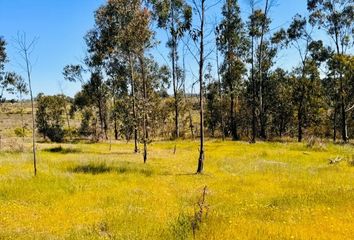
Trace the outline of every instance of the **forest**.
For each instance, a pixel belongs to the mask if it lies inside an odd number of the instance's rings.
[[[62,71],[62,78],[69,84],[77,84],[80,88],[73,97],[62,91],[54,96],[44,93],[33,96],[33,54],[40,41],[20,32],[13,40],[0,36],[0,239],[349,239],[353,236],[354,164],[354,149],[352,140],[354,135],[354,0],[306,0],[307,12],[290,16],[287,24],[273,28],[273,10],[284,2],[275,0],[247,0],[247,9],[241,8],[238,0],[211,1],[207,0],[108,0],[93,13],[94,24],[83,37],[86,45],[84,57],[76,62],[68,62]],[[10,41],[18,53],[23,72],[8,71],[7,66],[12,62],[7,53]],[[295,65],[284,67],[278,59],[289,54]],[[220,16],[214,21],[210,17],[220,2],[222,7]],[[168,51],[158,54],[155,48],[163,44]],[[161,32],[168,37],[160,40]],[[56,214],[51,215],[45,204]],[[65,221],[60,227],[57,221]]]

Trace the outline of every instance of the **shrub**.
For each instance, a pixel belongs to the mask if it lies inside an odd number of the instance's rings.
[[[64,130],[59,126],[55,126],[53,127],[49,127],[47,130],[46,134],[49,139],[53,142],[63,142],[64,138]]]
[[[24,128],[16,128],[15,127],[14,132],[17,137],[25,137],[26,135],[26,129]]]

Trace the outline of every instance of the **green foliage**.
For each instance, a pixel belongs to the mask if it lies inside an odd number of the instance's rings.
[[[19,127],[17,128],[16,129],[15,127],[14,132],[17,137],[25,137],[26,135],[26,129],[21,127],[21,128]]]
[[[343,54],[344,49],[352,43],[353,37],[352,33],[354,29],[353,23],[354,19],[354,7],[352,1],[332,0],[307,0],[307,8],[310,13],[309,21],[312,25],[317,26],[326,30],[328,34],[332,36],[337,48],[338,55],[340,50]]]
[[[233,139],[235,140],[239,138],[237,131],[235,107],[235,100],[242,90],[242,79],[246,72],[245,63],[241,60],[246,59],[248,44],[248,40],[247,42],[245,27],[240,14],[240,8],[237,0],[229,0],[225,2],[222,10],[223,18],[219,25],[216,27],[217,41],[217,46],[218,48],[224,56],[224,61],[220,69],[217,69],[220,73],[222,77],[222,88],[220,87],[220,91],[223,89],[230,99],[230,110],[229,119],[227,120],[229,128],[228,129],[231,134]]]
[[[69,81],[71,82],[75,82],[80,81],[78,82],[83,82],[82,72],[85,70],[79,65],[68,65],[64,67],[63,72],[64,79]]]
[[[206,90],[206,117],[205,115],[207,129],[211,132],[211,136],[215,137],[215,131],[219,129],[220,130],[222,131],[221,127],[222,121],[222,114],[224,114],[223,110],[225,106],[221,100],[220,95],[220,87],[221,89],[220,83],[216,82],[212,82],[207,85]]]
[[[87,108],[85,108],[82,112],[82,117],[81,124],[79,130],[79,134],[82,136],[89,136],[93,134],[93,130],[91,127],[91,120],[93,116],[91,109]]]
[[[269,95],[273,97],[268,99],[269,103],[270,119],[270,134],[274,136],[275,135],[281,137],[284,135],[290,135],[291,131],[294,112],[295,102],[292,97],[294,89],[292,79],[287,72],[279,68],[278,68],[272,72],[268,80],[269,81],[270,89]]]
[[[178,50],[179,41],[183,38],[186,32],[190,30],[192,22],[192,9],[185,0],[154,0],[152,1],[154,12],[154,17],[157,21],[158,27],[162,28],[168,31],[169,35],[166,45],[170,50],[169,54],[172,64],[172,81],[174,100],[174,115],[175,127],[173,135],[175,139],[176,138],[180,137],[180,127],[179,120],[183,106],[180,106],[183,104],[182,99],[183,90],[181,89],[186,80],[184,74],[178,65],[178,61],[179,57]]]
[[[48,137],[51,141],[56,142],[62,142],[64,139],[64,128],[63,130],[65,109],[64,109],[66,98],[61,95],[50,96],[46,96],[42,94],[39,94],[36,100],[37,100],[36,123],[38,132],[43,135],[44,138]]]
[[[6,47],[6,43],[4,39],[1,36],[0,39],[0,102],[2,99],[2,97],[4,89],[6,86],[4,82],[4,66],[7,61]]]

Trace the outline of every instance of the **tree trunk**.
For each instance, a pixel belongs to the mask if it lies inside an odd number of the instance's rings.
[[[175,138],[179,138],[179,107],[178,90],[178,86],[177,65],[177,40],[175,27],[174,14],[174,6],[172,6],[171,9],[171,25],[172,33],[171,31],[172,39],[172,77],[173,87],[175,115],[175,129],[174,136]],[[173,5],[174,1],[172,1]]]
[[[334,144],[336,142],[337,134],[336,121],[337,123],[337,106],[334,107],[333,122],[333,140]]]
[[[341,110],[342,116],[341,120],[342,124],[341,123],[342,127],[342,138],[343,142],[347,142],[348,141],[347,130],[346,115],[345,106],[345,102],[344,97],[342,92],[341,97]]]
[[[20,110],[21,114],[21,123],[22,127],[21,125],[22,131],[22,148],[24,147],[25,135],[25,131],[24,118],[23,114],[24,110],[23,104],[22,93],[20,90],[20,102],[21,112]]]
[[[35,134],[35,119],[34,106],[33,91],[32,93],[31,78],[30,69],[28,55],[27,49],[25,49],[26,47],[25,45],[23,50],[25,58],[27,73],[28,80],[29,84],[29,88],[31,103],[31,107],[32,125],[32,142],[33,158],[34,176],[38,175],[37,174],[37,165],[36,152],[36,148],[35,143],[36,145]]]
[[[264,115],[265,115],[264,109],[263,96],[263,79],[262,68],[263,43],[264,39],[265,27],[267,17],[268,9],[268,5],[269,1],[267,0],[266,1],[264,13],[264,20],[262,24],[261,31],[259,57],[258,59],[259,67],[258,71],[259,75],[259,107],[260,113],[259,111],[260,121],[260,136],[263,140],[266,138],[265,127]]]
[[[133,107],[132,105],[133,111],[133,118],[134,124],[133,122],[134,132],[134,152],[137,153],[138,153],[138,136],[137,119],[135,101],[135,89],[134,70],[133,61],[130,53],[129,56],[130,65],[131,75],[131,93],[132,101]]]
[[[298,114],[298,142],[302,142],[303,135],[303,131],[302,127],[303,125],[303,99],[302,97],[299,103]]]
[[[71,140],[72,140],[71,128],[70,123],[69,112],[68,114],[67,106],[63,91],[62,92],[63,98],[64,108],[66,119],[69,132],[70,141]]]
[[[237,128],[235,114],[235,98],[234,93],[231,93],[230,100],[230,120],[231,130],[232,140],[239,140],[239,137],[237,133]]]
[[[103,134],[104,136],[104,123],[102,110],[102,106],[101,97],[99,97],[98,102],[98,110],[100,125],[100,138],[101,138]]]
[[[114,134],[115,140],[118,140],[118,129],[116,116],[114,116]]]
[[[256,114],[256,93],[257,93],[256,89],[256,85],[254,75],[254,38],[252,35],[251,44],[251,78],[252,96],[252,132],[251,143],[256,143],[256,133],[257,129],[256,122],[257,121]],[[253,8],[252,11],[253,13]]]
[[[204,94],[203,83],[203,79],[204,57],[204,29],[205,0],[201,0],[201,14],[200,41],[200,49],[199,68],[199,72],[200,94],[200,100],[199,98],[200,106],[200,152],[198,161],[198,165],[197,172],[198,174],[203,172],[204,166],[204,162],[205,158],[204,153],[204,120],[203,99]]]
[[[148,135],[147,126],[147,110],[146,106],[147,100],[147,86],[145,72],[145,65],[144,56],[140,56],[139,59],[141,67],[141,71],[143,84],[143,143],[144,147],[143,154],[143,160],[145,164],[147,161],[147,139]]]
[[[104,132],[105,140],[108,140],[109,139],[108,134],[109,127],[107,117],[107,110],[106,108],[107,106],[105,102],[103,109],[103,114],[104,128]]]
[[[219,95],[220,107],[222,106],[223,102],[222,90],[222,86],[220,74],[219,65],[219,59],[218,50],[216,47],[216,55],[217,73],[219,87],[218,92],[219,90]],[[224,115],[222,110],[221,112],[221,129],[222,139],[224,142],[225,138],[225,132]]]
[[[341,126],[342,138],[343,142],[347,142],[348,138],[347,133],[347,127],[346,118],[345,103],[343,87],[343,76],[341,72],[339,78],[340,83],[340,87],[339,91],[340,95],[339,103],[340,101],[341,121]],[[335,42],[337,54],[339,55],[343,53],[343,50],[341,53],[339,45],[340,44],[338,27],[336,24],[334,31],[335,31]]]
[[[191,133],[191,137],[193,141],[195,139],[194,132],[194,128],[193,121],[190,109],[189,112],[189,125]]]

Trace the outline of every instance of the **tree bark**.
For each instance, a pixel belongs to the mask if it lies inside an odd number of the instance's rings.
[[[175,131],[174,136],[175,138],[179,138],[179,107],[178,90],[178,86],[177,65],[177,39],[175,27],[174,14],[174,1],[172,1],[171,6],[171,21],[172,35],[172,57],[172,72],[173,92],[174,96],[175,126]]]
[[[204,57],[204,35],[205,5],[205,0],[201,0],[201,14],[200,41],[200,45],[199,68],[199,72],[200,94],[200,100],[199,98],[200,106],[200,152],[198,161],[198,165],[197,172],[198,174],[203,172],[204,166],[205,155],[204,154],[204,118],[203,99],[204,93],[203,84],[203,79]]]
[[[231,130],[232,140],[234,140],[234,141],[239,139],[239,137],[237,133],[237,126],[235,114],[235,98],[234,93],[231,93],[230,98],[230,120]],[[232,90],[233,92],[233,89]]]
[[[147,100],[147,85],[145,73],[145,65],[144,56],[140,56],[139,59],[141,67],[141,72],[143,84],[143,143],[144,147],[143,152],[143,160],[145,164],[147,161],[147,139],[148,135],[147,124],[147,110],[146,106]]]
[[[262,65],[263,45],[266,21],[267,21],[268,7],[269,1],[267,0],[266,1],[264,13],[264,20],[262,24],[261,31],[259,57],[258,59],[259,67],[258,71],[259,75],[259,100],[260,116],[259,114],[260,120],[260,136],[262,139],[266,139],[265,118],[264,106],[263,99],[263,82]]]
[[[219,59],[218,50],[216,46],[216,59],[217,69],[217,73],[219,88],[218,87],[219,95],[220,107],[222,106],[223,102],[222,90],[222,86],[220,74],[219,67]],[[221,129],[222,139],[224,142],[225,138],[225,132],[224,115],[222,110],[221,112]],[[216,42],[217,44],[217,41]]]
[[[256,85],[254,75],[254,37],[252,34],[251,41],[251,79],[252,97],[252,130],[251,143],[256,143],[256,136],[257,128],[256,123],[257,119],[256,114],[256,93],[257,93],[256,89]],[[252,5],[252,14],[254,13],[254,9]]]
[[[302,126],[303,122],[302,119],[303,121],[302,110],[302,104],[300,103],[298,111],[298,142],[302,142],[303,133]]]
[[[29,89],[31,102],[31,107],[32,125],[32,142],[33,158],[34,176],[38,175],[37,174],[37,165],[36,152],[36,148],[35,143],[36,145],[35,134],[35,122],[34,105],[34,101],[31,83],[31,76],[28,55],[26,43],[24,41],[23,49],[22,49],[24,53],[26,65],[28,81],[29,85]]]
[[[135,94],[135,85],[134,74],[134,70],[133,61],[131,56],[129,53],[129,58],[131,74],[131,94],[133,107],[132,105],[133,114],[133,118],[134,136],[134,152],[137,153],[138,153],[138,138],[137,119],[136,111]]]
[[[340,96],[339,103],[340,101],[341,121],[341,126],[342,138],[343,142],[347,142],[348,138],[347,133],[347,125],[346,118],[345,103],[343,85],[343,76],[341,72],[339,75],[340,87],[339,92]],[[337,55],[341,55],[343,52],[340,51],[339,42],[340,42],[339,38],[339,34],[338,27],[336,24],[334,28],[335,34],[335,43],[336,47]]]
[[[333,140],[334,144],[336,142],[337,134],[337,130],[336,126],[337,122],[337,106],[334,107],[333,120]]]

